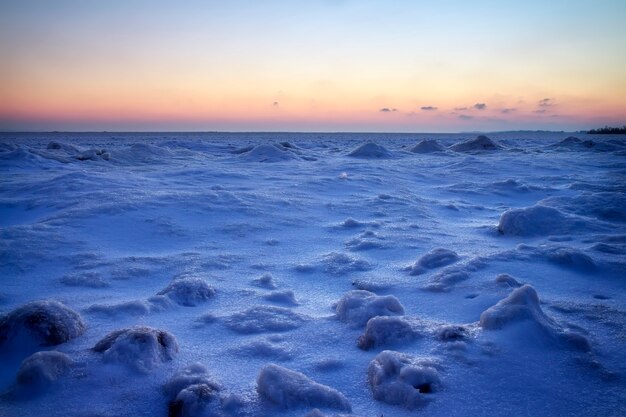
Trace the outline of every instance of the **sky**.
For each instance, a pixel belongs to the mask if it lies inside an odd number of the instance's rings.
[[[0,131],[279,131],[436,132],[526,130],[577,130],[626,123],[626,0],[427,1],[415,0],[228,0],[216,1],[106,0],[0,0]]]

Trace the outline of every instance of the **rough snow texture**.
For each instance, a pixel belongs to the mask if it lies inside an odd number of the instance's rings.
[[[390,154],[388,150],[382,146],[372,142],[367,143],[362,145],[350,152],[348,155],[352,157],[371,159],[384,158],[390,157]]]
[[[205,280],[197,277],[184,277],[175,279],[164,289],[156,294],[159,295],[165,295],[178,304],[185,306],[195,306],[200,303],[207,301],[215,295],[215,289],[208,284]]]
[[[12,311],[0,320],[0,348],[22,348],[24,343],[29,347],[40,346],[52,346],[61,344],[82,334],[85,330],[85,325],[79,314],[59,302],[46,300],[30,302]]]
[[[102,353],[105,361],[116,363],[121,363],[142,372],[148,372],[157,367],[162,363],[173,359],[178,352],[178,345],[174,336],[167,331],[146,327],[137,326],[130,328],[118,330],[109,334],[97,343],[93,348],[94,352]]]
[[[386,346],[412,340],[418,337],[419,333],[411,322],[404,317],[396,316],[377,316],[368,320],[364,334],[360,336],[357,342],[358,347],[364,350],[368,350],[375,347]]]
[[[16,377],[16,387],[15,392],[18,396],[23,398],[37,395],[48,389],[55,381],[69,370],[73,362],[66,354],[56,351],[41,351],[34,354],[25,359],[22,363]]]
[[[590,349],[589,341],[583,336],[565,329],[552,319],[545,314],[541,308],[539,298],[534,288],[529,285],[524,285],[511,292],[509,296],[483,312],[480,317],[480,326],[487,330],[497,330],[517,322],[529,321],[535,324],[550,337],[556,340],[564,342],[575,348],[586,351]]]
[[[308,407],[323,407],[332,408],[344,411],[351,411],[351,406],[346,397],[338,391],[330,387],[317,383],[301,373],[273,364],[269,364],[262,369],[257,378],[257,391],[261,397],[283,408]]]
[[[502,147],[494,141],[486,136],[480,134],[477,138],[456,144],[451,146],[450,149],[456,152],[466,152],[487,151],[491,151],[501,149]]]
[[[432,269],[452,264],[460,259],[456,252],[442,248],[436,248],[423,255],[416,261],[414,265],[409,268],[411,275],[418,275]]]
[[[299,327],[307,321],[305,317],[286,308],[272,306],[262,305],[252,307],[241,312],[231,315],[225,322],[228,327],[233,330],[240,333],[249,333],[278,332],[291,330]]]
[[[409,150],[410,152],[415,153],[423,154],[437,152],[442,152],[446,149],[435,140],[430,139],[426,139],[421,141]]]
[[[413,409],[424,404],[428,399],[428,395],[441,389],[441,383],[437,361],[427,358],[420,358],[393,351],[385,350],[376,356],[370,363],[368,370],[368,381],[375,399],[389,404],[398,405],[409,409]]]
[[[379,296],[371,292],[363,290],[355,290],[347,293],[341,298],[337,304],[335,311],[338,318],[352,327],[356,328],[364,326],[372,317],[379,316],[385,316],[404,315],[404,308],[396,297],[391,295],[383,296]]]

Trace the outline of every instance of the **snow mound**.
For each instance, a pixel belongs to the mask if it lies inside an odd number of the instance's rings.
[[[443,325],[436,329],[435,334],[436,339],[440,341],[447,342],[457,341],[466,339],[469,335],[468,329],[466,327],[459,325]]]
[[[423,288],[429,291],[436,292],[443,292],[448,291],[455,285],[460,282],[467,280],[470,276],[467,270],[461,266],[457,266],[455,265],[442,270],[433,276]],[[467,269],[471,269],[469,266]]]
[[[325,407],[337,409],[344,411],[351,411],[351,406],[346,397],[338,391],[330,387],[317,383],[303,374],[274,364],[268,364],[260,372],[257,379],[257,392],[263,398],[284,408],[290,408],[303,406],[316,407]]]
[[[360,336],[357,342],[357,346],[364,350],[368,350],[374,347],[389,345],[412,340],[418,337],[419,333],[415,330],[413,325],[405,317],[391,316],[377,316],[368,320],[364,334]]]
[[[273,277],[270,273],[266,273],[261,276],[262,277],[257,278],[252,281],[255,286],[261,287],[269,289],[276,289],[277,287]]]
[[[339,319],[354,328],[363,327],[372,317],[379,316],[387,316],[404,315],[404,309],[399,300],[395,297],[391,295],[383,296],[379,296],[371,292],[363,290],[355,290],[347,293],[340,299],[336,306],[336,314]]]
[[[0,320],[0,348],[19,349],[41,346],[52,346],[61,344],[82,334],[85,330],[85,325],[80,315],[60,302],[43,300],[28,303],[10,312]]]
[[[42,351],[34,354],[25,359],[22,363],[16,377],[16,388],[15,393],[21,397],[27,397],[34,396],[48,389],[55,381],[69,370],[73,362],[66,354],[56,351]]]
[[[409,150],[410,152],[415,153],[423,154],[428,153],[440,152],[445,151],[445,148],[441,145],[435,140],[432,139],[428,140],[426,139],[421,141]]]
[[[515,278],[507,274],[500,274],[495,278],[495,282],[498,284],[514,288],[517,288],[522,286],[522,284],[518,282]]]
[[[58,151],[62,152],[69,157],[80,161],[93,160],[91,161],[106,160],[110,160],[110,153],[105,149],[94,149],[82,150],[75,146],[55,141],[51,141],[47,146],[46,150],[55,152]],[[61,162],[70,162],[70,160],[57,157],[51,154],[53,153],[45,153],[41,152],[40,155],[47,158],[57,160]]]
[[[332,253],[327,254],[323,257],[322,262],[325,267],[325,272],[334,275],[342,275],[358,271],[367,271],[372,269],[373,267],[369,262],[363,259],[355,258],[343,253],[332,252]]]
[[[299,327],[307,321],[305,317],[286,308],[272,306],[263,305],[252,307],[241,312],[236,313],[230,316],[225,323],[230,329],[237,332],[246,334],[268,332],[278,332],[291,330]]]
[[[274,291],[270,293],[263,296],[264,299],[273,302],[281,304],[294,306],[300,304],[297,300],[293,291],[291,290],[285,290],[281,291]]]
[[[208,284],[205,280],[197,277],[186,277],[182,278],[176,278],[164,289],[156,294],[159,295],[165,295],[178,304],[184,306],[195,306],[200,303],[204,302],[215,296],[215,289]]]
[[[194,364],[185,368],[176,374],[164,387],[167,395],[171,400],[168,407],[168,416],[175,417],[216,416],[220,415],[222,399],[220,393],[222,388],[208,376],[207,368],[200,364]]]
[[[74,154],[80,153],[81,151],[80,149],[72,145],[71,145],[56,141],[50,141],[45,149],[50,150],[61,150],[67,153]]]
[[[286,148],[279,145],[272,145],[265,144],[261,145],[255,146],[249,150],[241,153],[241,157],[249,161],[255,162],[272,163],[292,160],[297,159],[297,156]]]
[[[174,336],[167,331],[156,329],[149,327],[137,326],[131,328],[121,329],[110,333],[97,343],[93,348],[94,352],[102,353],[105,361],[125,364],[141,372],[148,372],[163,362],[172,360],[178,352],[178,345]]]
[[[413,266],[409,267],[410,275],[420,275],[428,270],[448,265],[457,262],[460,258],[456,252],[442,248],[436,248],[423,255],[417,260]]]
[[[151,304],[143,300],[132,300],[115,304],[95,304],[88,307],[85,311],[91,313],[105,315],[114,317],[126,315],[137,316],[148,315],[151,311]]]
[[[570,232],[580,223],[554,208],[540,205],[536,205],[530,207],[518,209],[512,209],[505,211],[501,216],[497,228],[500,233],[507,235],[525,236],[528,237],[555,234],[561,234]]]
[[[102,275],[96,272],[85,272],[83,273],[79,273],[66,275],[62,277],[60,281],[65,285],[70,286],[77,287],[98,288],[102,288],[110,286],[102,277]]]
[[[377,355],[370,363],[368,370],[368,380],[375,399],[389,404],[402,406],[408,409],[413,409],[425,403],[428,395],[440,389],[441,382],[438,370],[439,366],[435,360],[426,358],[420,358],[397,352],[386,350]]]
[[[275,336],[272,336],[265,339],[254,340],[246,343],[245,342],[232,350],[241,356],[259,358],[257,357],[273,358],[277,360],[290,360],[294,355],[292,347],[282,339],[280,339]]]
[[[564,342],[573,347],[580,350],[586,351],[590,351],[590,342],[583,336],[565,329],[552,319],[545,314],[541,308],[539,298],[534,288],[529,285],[524,285],[514,290],[509,296],[483,312],[480,317],[480,325],[483,329],[490,330],[498,330],[517,322],[530,321],[534,323],[550,337],[556,340]]]
[[[382,146],[372,142],[367,143],[362,145],[350,152],[348,156],[360,158],[372,159],[377,158],[388,158],[391,156],[388,150]]]
[[[451,146],[450,149],[457,152],[466,152],[491,150],[495,150],[502,149],[502,146],[486,136],[480,134],[477,138],[458,143]]]

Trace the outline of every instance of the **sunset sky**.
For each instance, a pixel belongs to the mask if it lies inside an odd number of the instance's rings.
[[[574,130],[626,123],[626,0],[477,1],[361,0],[262,1],[52,0],[0,0],[0,130],[226,131],[352,131],[441,132],[531,129]]]

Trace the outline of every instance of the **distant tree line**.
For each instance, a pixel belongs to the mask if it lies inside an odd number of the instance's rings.
[[[612,127],[606,126],[602,128],[596,129],[592,129],[587,132],[589,134],[626,134],[626,124],[625,126],[619,127]]]

